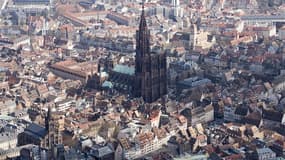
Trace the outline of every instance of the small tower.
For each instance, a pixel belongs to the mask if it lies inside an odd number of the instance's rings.
[[[51,109],[49,106],[48,109],[45,119],[45,127],[48,132],[49,130],[49,123],[51,119]]]
[[[57,145],[62,144],[62,132],[64,129],[64,117],[60,115],[52,113],[52,109],[53,108],[49,107],[45,119],[45,127],[47,131],[48,140],[47,147],[50,150],[51,154],[51,159],[57,159],[55,152],[55,147],[56,149]]]

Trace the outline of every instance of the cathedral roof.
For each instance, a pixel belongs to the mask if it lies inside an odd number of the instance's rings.
[[[115,66],[113,70],[114,71],[120,73],[131,75],[134,75],[135,73],[135,68],[134,67],[130,67],[126,65],[121,65],[119,64]]]
[[[44,138],[46,136],[47,132],[47,131],[44,127],[34,123],[31,124],[26,128],[24,132],[27,134],[33,135],[35,137]]]

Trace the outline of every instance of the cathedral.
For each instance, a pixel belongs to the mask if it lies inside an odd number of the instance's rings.
[[[115,65],[110,73],[109,79],[103,83],[102,87],[112,88],[124,93],[130,94],[133,97],[142,97],[146,103],[151,103],[157,100],[167,93],[167,70],[166,55],[161,50],[157,51],[151,51],[150,44],[150,30],[148,29],[144,11],[144,5],[143,5],[139,28],[136,33],[136,47],[135,64],[135,68],[129,66],[123,65]]]
[[[167,70],[166,59],[165,53],[151,52],[150,45],[150,31],[147,26],[144,10],[144,4],[143,7],[139,27],[139,29],[136,34],[136,44],[135,67],[135,80],[133,89],[133,93],[135,97],[143,97],[144,100],[149,103],[153,102],[160,98],[167,93],[167,78],[166,74]]]

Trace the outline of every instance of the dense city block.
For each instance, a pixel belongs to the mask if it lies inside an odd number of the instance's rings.
[[[221,160],[285,160],[285,0],[279,0],[0,0],[0,160]]]

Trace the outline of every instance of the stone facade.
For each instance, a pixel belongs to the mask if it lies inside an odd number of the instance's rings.
[[[152,102],[160,98],[167,93],[167,86],[166,67],[167,69],[166,61],[166,57],[164,53],[150,52],[150,32],[147,27],[146,18],[145,20],[144,9],[141,16],[140,25],[136,35],[137,44],[136,49],[136,58],[135,63],[136,67],[135,72],[136,79],[134,89],[134,95],[137,97],[142,97],[147,102]]]

